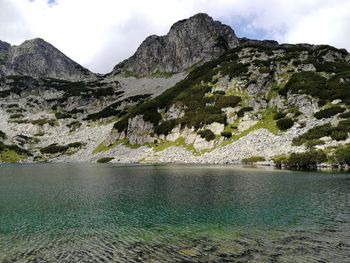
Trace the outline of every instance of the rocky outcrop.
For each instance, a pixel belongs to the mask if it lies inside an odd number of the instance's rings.
[[[33,77],[45,77],[75,80],[89,78],[95,76],[90,71],[73,61],[49,43],[37,37],[36,39],[28,40],[17,46],[10,47],[8,43],[4,42],[0,42],[0,61],[2,60],[0,71],[4,75],[25,75]]]
[[[153,35],[149,37],[142,43],[133,56],[119,64],[114,69],[112,74],[117,74],[124,71],[136,75],[151,75],[157,73],[161,73],[168,72],[173,73],[182,71],[201,61],[206,61],[218,56],[227,50],[234,47],[238,44],[238,40],[233,30],[228,26],[214,20],[206,14],[198,14],[187,19],[182,20],[174,24],[167,35],[163,36],[159,36]]]

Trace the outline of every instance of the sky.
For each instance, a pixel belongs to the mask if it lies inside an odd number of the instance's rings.
[[[327,44],[346,49],[350,52],[350,0],[0,0],[0,39],[17,46],[25,40],[40,37],[49,42],[75,61],[94,72],[101,73],[110,72],[115,65],[133,54],[144,39],[150,35],[165,35],[173,23],[201,12],[207,13],[215,19],[231,26],[235,31],[238,37],[247,37],[257,39],[273,39],[283,43],[300,43]]]

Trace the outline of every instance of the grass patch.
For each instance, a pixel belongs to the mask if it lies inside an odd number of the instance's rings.
[[[249,128],[238,134],[234,134],[230,139],[224,141],[222,145],[226,145],[238,140],[239,139],[258,129],[266,129],[272,133],[273,134],[278,134],[279,130],[277,126],[276,125],[274,118],[274,110],[271,109],[267,109],[263,114],[263,118],[254,125]]]
[[[251,165],[261,161],[265,161],[266,159],[262,156],[253,156],[251,157],[242,159],[242,164]]]
[[[115,158],[113,157],[101,157],[103,158],[99,158],[97,161],[97,163],[107,163],[113,160]]]

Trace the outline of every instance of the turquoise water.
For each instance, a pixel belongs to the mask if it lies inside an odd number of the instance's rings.
[[[124,166],[81,164],[37,164],[33,165],[1,165],[0,170],[0,262],[350,262],[350,174],[337,172],[296,172],[267,169],[241,168],[230,166],[201,166],[177,165],[155,166]]]

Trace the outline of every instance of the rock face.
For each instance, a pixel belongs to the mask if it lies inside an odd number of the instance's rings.
[[[39,38],[28,40],[17,46],[11,46],[5,42],[0,42],[0,75],[25,75],[33,77],[48,77],[74,80],[92,77],[95,75],[90,71],[73,61],[49,43]]]
[[[114,69],[112,74],[117,74],[124,71],[137,75],[151,75],[155,73],[173,72],[180,72],[190,67],[197,62],[210,60],[220,55],[227,50],[234,47],[238,44],[238,39],[232,29],[228,26],[214,20],[206,14],[198,14],[187,19],[179,21],[173,25],[167,35],[163,36],[159,36],[153,35],[149,37],[142,43],[133,56],[119,64]]]

